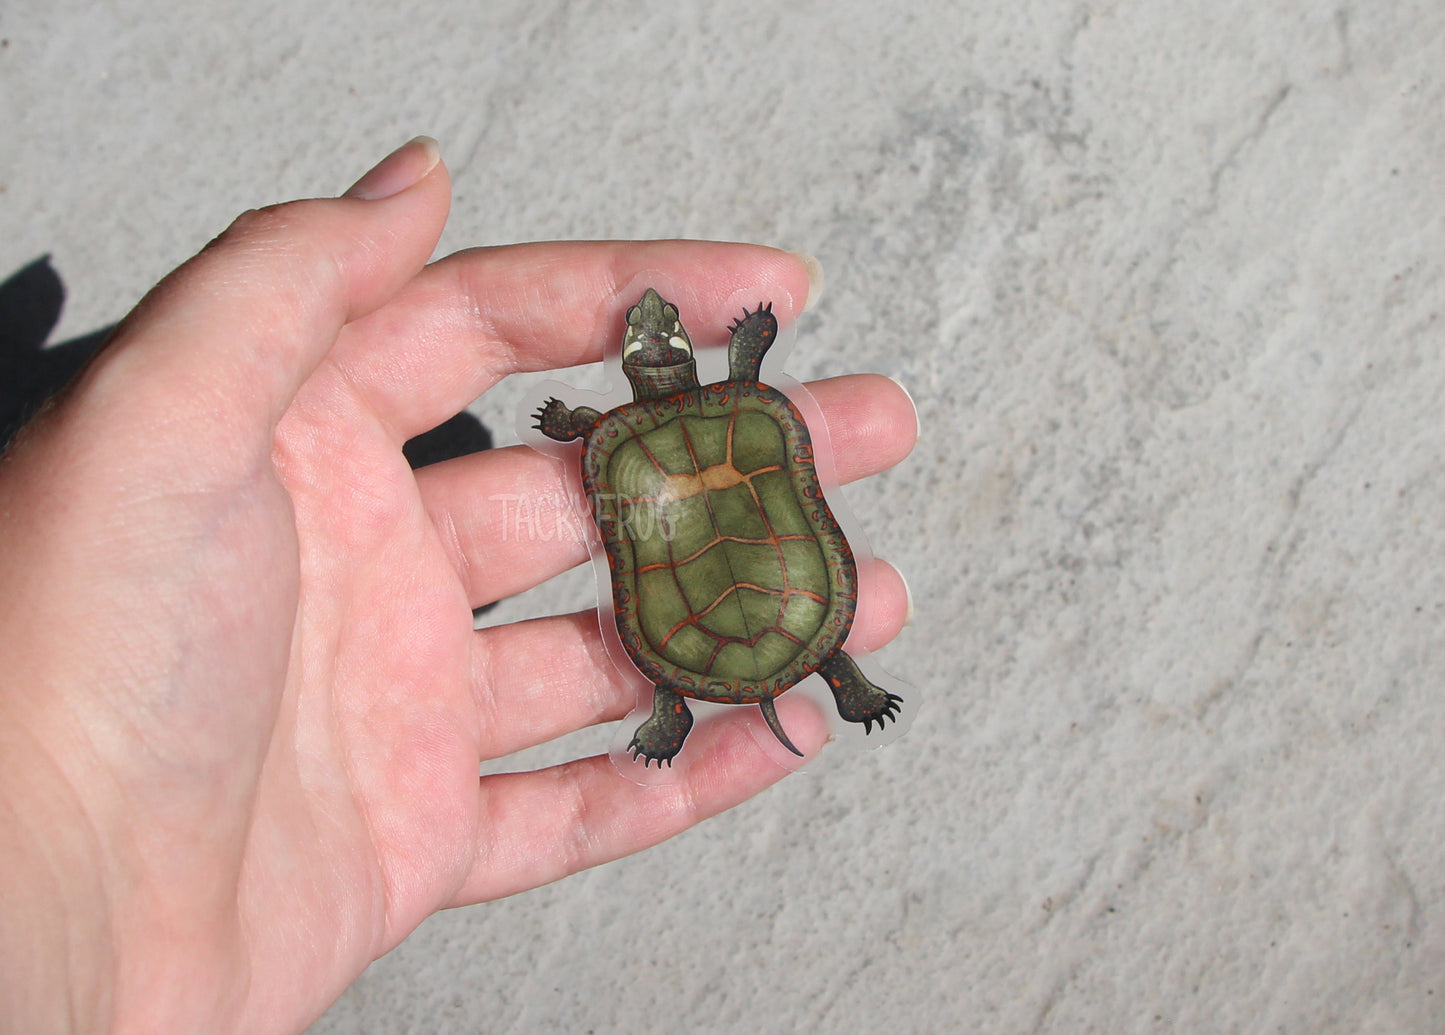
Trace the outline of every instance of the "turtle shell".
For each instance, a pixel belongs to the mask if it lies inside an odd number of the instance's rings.
[[[800,413],[780,391],[755,382],[723,382],[668,397],[628,403],[603,415],[587,435],[582,469],[609,561],[615,620],[624,649],[650,681],[696,699],[725,703],[754,703],[778,695],[814,671],[846,638],[856,609],[857,581],[853,555],[820,490],[809,433]]]

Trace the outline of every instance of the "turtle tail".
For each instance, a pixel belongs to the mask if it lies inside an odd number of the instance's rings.
[[[773,698],[764,696],[758,703],[767,725],[784,747],[799,757],[803,757],[803,753],[791,742],[781,725],[776,712]]]

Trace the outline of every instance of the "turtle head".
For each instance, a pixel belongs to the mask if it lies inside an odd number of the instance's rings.
[[[626,316],[627,326],[622,345],[622,367],[633,387],[636,399],[660,398],[698,387],[696,365],[690,340],[680,321],[678,308],[661,297],[655,289],[648,288],[638,303],[629,309]]]

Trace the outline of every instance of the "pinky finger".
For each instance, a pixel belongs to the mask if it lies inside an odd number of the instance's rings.
[[[787,774],[762,748],[759,738],[745,722],[727,721],[699,724],[677,764],[686,768],[675,781],[642,786],[620,775],[605,754],[533,772],[496,774],[482,778],[479,839],[471,871],[451,906],[475,904],[538,887],[571,874],[646,849],[752,797]],[[827,735],[826,722],[806,701],[780,701],[778,706],[795,741],[809,758],[821,747]]]

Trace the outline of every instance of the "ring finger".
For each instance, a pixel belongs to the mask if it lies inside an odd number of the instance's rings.
[[[478,704],[480,749],[484,758],[498,758],[590,725],[621,719],[637,705],[638,684],[619,674],[604,646],[596,610],[534,619],[480,630],[475,634],[473,660],[473,693]],[[883,561],[874,561],[859,570],[860,583],[869,606],[860,608],[847,644],[854,650],[872,651],[891,641],[908,621],[908,588],[895,568]],[[505,694],[493,694],[494,687],[507,689]]]

